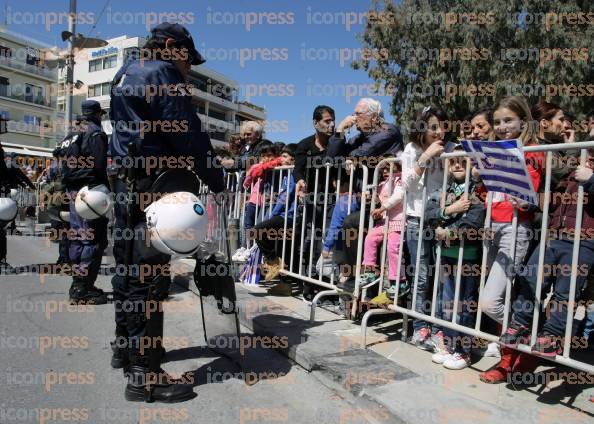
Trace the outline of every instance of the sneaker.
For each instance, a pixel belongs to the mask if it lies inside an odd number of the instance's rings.
[[[372,283],[374,281],[378,278],[376,274],[373,272],[368,272],[361,275],[361,284],[365,285],[366,284]]]
[[[245,259],[244,259],[248,251],[249,250],[244,247],[240,247],[232,256],[232,260],[238,262],[245,261]]]
[[[559,341],[560,337],[548,334],[542,334],[537,337],[536,342],[532,347],[532,352],[536,355],[543,357],[549,358],[553,358],[562,353],[562,349]]]
[[[490,357],[501,358],[500,347],[499,343],[495,342],[492,342],[488,343],[487,348],[483,353],[483,357]]]
[[[465,368],[469,366],[471,362],[470,361],[470,354],[464,354],[456,352],[443,362],[443,366],[448,369],[456,370],[460,370]]]
[[[401,298],[409,294],[410,290],[410,286],[406,280],[404,280],[399,283],[398,297]],[[387,291],[389,297],[392,299],[395,297],[396,293],[396,285],[392,285]]]
[[[452,357],[452,354],[446,349],[439,349],[438,352],[434,353],[431,358],[433,363],[439,364],[443,364]]]
[[[415,346],[424,350],[428,350],[423,347],[424,345],[426,340],[431,337],[431,332],[429,328],[424,327],[418,330],[415,330],[412,337],[411,338],[410,342],[415,345]]]
[[[511,371],[513,365],[520,354],[519,352],[507,347],[503,347],[501,351],[501,359],[496,366],[489,370],[479,374],[479,378],[482,382],[490,384],[498,384],[507,382],[508,375]]]
[[[507,329],[501,336],[499,342],[501,345],[511,347],[516,347],[520,344],[525,344],[529,342],[530,338],[530,331],[528,327],[519,324],[514,322],[511,322]]]
[[[444,349],[444,336],[443,331],[438,331],[437,333],[432,335],[425,340],[421,349],[436,353],[443,349]]]

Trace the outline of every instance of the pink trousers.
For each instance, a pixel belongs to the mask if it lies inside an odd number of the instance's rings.
[[[384,225],[376,225],[368,233],[365,239],[363,257],[363,265],[370,266],[377,266],[377,257],[378,247],[382,245],[383,237]],[[401,233],[397,231],[387,232],[387,238],[388,242],[387,246],[388,268],[388,276],[389,280],[397,280],[396,276]],[[404,277],[404,267],[401,265],[400,274],[402,280]]]

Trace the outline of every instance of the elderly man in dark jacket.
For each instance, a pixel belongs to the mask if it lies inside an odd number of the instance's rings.
[[[336,130],[336,134],[330,138],[327,155],[332,158],[341,156],[362,157],[374,157],[389,153],[395,154],[403,150],[403,143],[402,136],[398,128],[391,124],[385,122],[382,107],[379,101],[369,98],[363,98],[356,105],[354,114],[345,117]]]

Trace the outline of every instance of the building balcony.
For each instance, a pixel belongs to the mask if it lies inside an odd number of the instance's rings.
[[[36,105],[51,109],[56,109],[56,101],[49,101],[41,96],[35,97],[31,95],[21,94],[14,94],[9,92],[5,89],[0,89],[0,99],[16,100],[16,101],[31,105]]]
[[[8,133],[17,133],[29,135],[35,135],[44,138],[48,138],[50,139],[55,138],[60,139],[65,136],[64,130],[61,126],[59,129],[58,127],[55,128],[51,126],[28,123],[21,121],[9,120],[7,123],[7,129]]]
[[[247,102],[238,102],[238,112],[241,113],[252,116],[260,120],[266,120],[266,115],[265,110],[262,108]]]
[[[5,67],[21,71],[25,73],[30,74],[49,80],[53,82],[57,81],[58,75],[58,69],[50,69],[46,67],[42,66],[31,65],[21,61],[16,60],[10,57],[0,56],[0,65]]]

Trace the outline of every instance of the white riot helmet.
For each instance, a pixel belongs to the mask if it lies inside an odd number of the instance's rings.
[[[13,199],[4,197],[5,198],[0,198],[0,221],[9,222],[13,221],[16,217],[18,212],[17,203]]]
[[[167,194],[157,201],[152,203],[145,209],[148,232],[152,246],[160,252],[168,255],[177,256],[191,255],[197,250],[201,242],[205,239],[208,228],[208,218],[205,208],[196,195],[189,192],[177,192]]]
[[[15,199],[16,201],[16,198],[18,194],[18,193],[17,189],[12,188],[11,190],[10,188],[10,192],[9,196],[11,199]]]
[[[78,191],[75,201],[75,211],[83,218],[89,220],[97,219],[106,215],[112,207],[112,201],[109,189],[104,185],[100,185],[92,188],[86,186]]]

